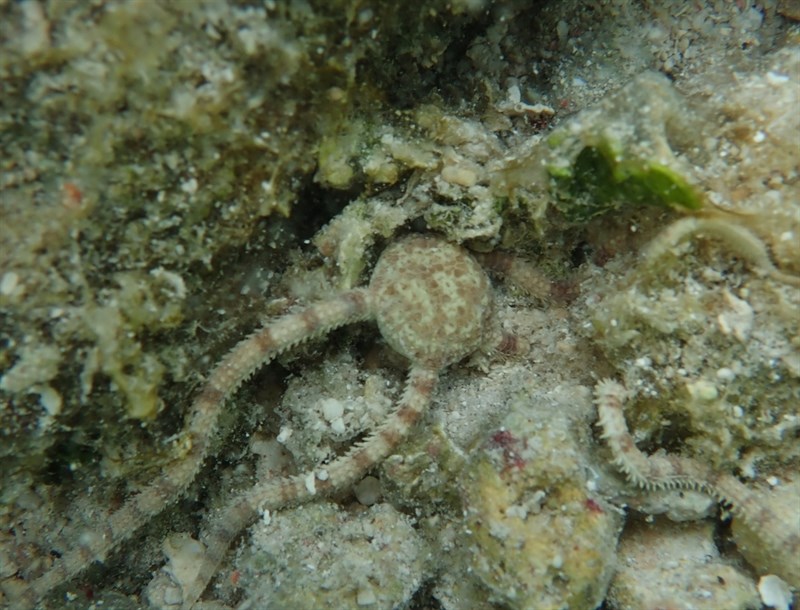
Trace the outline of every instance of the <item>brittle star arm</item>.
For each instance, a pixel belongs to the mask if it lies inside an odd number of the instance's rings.
[[[343,489],[357,481],[372,467],[390,454],[407,436],[426,409],[438,378],[438,370],[412,365],[400,404],[387,421],[373,431],[365,440],[331,463],[320,467],[315,471],[260,483],[236,499],[216,516],[210,528],[202,537],[207,550],[192,581],[185,584],[182,610],[190,610],[215,574],[232,541],[263,512],[301,503]]]
[[[371,298],[367,289],[353,289],[331,300],[311,305],[304,310],[286,315],[271,322],[238,343],[213,370],[191,407],[184,434],[186,453],[178,462],[165,468],[154,480],[109,516],[107,522],[98,524],[94,531],[86,532],[67,549],[53,567],[28,586],[15,591],[13,586],[5,587],[9,596],[19,608],[32,607],[51,590],[70,579],[92,562],[104,559],[108,553],[128,538],[147,521],[177,499],[193,481],[205,460],[224,401],[240,387],[255,371],[278,355],[301,342],[321,336],[337,327],[371,317]]]
[[[628,430],[623,411],[624,404],[628,396],[627,389],[618,382],[606,379],[598,383],[595,389],[595,400],[598,411],[598,424],[602,431],[602,435],[611,450],[614,462],[633,485],[646,490],[677,489],[688,489],[700,491],[729,506],[732,514],[743,521],[750,530],[757,532],[764,545],[777,560],[775,564],[786,566],[789,581],[793,581],[797,578],[789,566],[795,565],[800,553],[800,537],[797,533],[797,527],[787,522],[766,503],[765,498],[747,487],[730,474],[714,472],[696,460],[671,454],[648,456],[639,450]],[[793,586],[800,586],[799,582],[789,582]]]
[[[747,229],[722,218],[710,218],[689,216],[676,221],[655,238],[648,246],[645,251],[645,258],[651,261],[659,258],[689,235],[696,233],[703,233],[714,236],[721,240],[738,255],[751,263],[770,277],[780,282],[794,286],[800,286],[800,277],[779,270],[772,262],[766,246],[760,238]]]
[[[507,282],[529,296],[541,301],[546,301],[550,299],[553,289],[552,282],[532,262],[509,253],[500,251],[494,251],[485,253],[471,252],[472,256],[478,260],[484,268],[501,277]]]

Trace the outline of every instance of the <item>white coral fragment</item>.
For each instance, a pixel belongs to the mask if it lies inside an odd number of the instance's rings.
[[[741,342],[746,342],[749,337],[753,327],[754,317],[754,312],[752,307],[745,301],[737,297],[727,290],[724,293],[725,300],[729,308],[722,312],[717,317],[717,321],[721,332],[727,336],[731,335]]]
[[[777,576],[773,575],[767,575],[760,578],[758,585],[758,590],[762,601],[766,606],[780,610],[789,610],[792,600],[792,595],[789,586],[781,579]]]

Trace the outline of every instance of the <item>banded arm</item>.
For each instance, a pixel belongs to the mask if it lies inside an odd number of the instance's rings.
[[[630,483],[644,490],[685,489],[700,491],[729,506],[732,514],[758,535],[772,559],[774,572],[794,587],[800,587],[800,532],[796,516],[778,513],[769,505],[767,497],[747,487],[731,474],[715,472],[696,460],[672,454],[649,456],[638,450],[628,429],[623,410],[628,394],[626,388],[613,380],[603,380],[595,387],[595,400],[598,411],[598,424],[602,431],[602,435],[611,450],[615,464]]]
[[[62,556],[47,572],[29,584],[20,586],[18,581],[3,583],[3,591],[17,609],[31,608],[50,591],[73,577],[94,561],[103,561],[108,553],[130,537],[146,522],[180,497],[195,478],[205,459],[224,403],[255,371],[283,352],[302,342],[321,336],[340,326],[371,317],[371,299],[367,289],[354,289],[331,300],[312,305],[301,311],[289,314],[270,322],[237,344],[214,368],[190,409],[184,434],[186,453],[179,461],[166,467],[153,481],[129,499],[103,523],[98,523],[92,531],[83,533],[69,548],[60,549]]]
[[[217,515],[206,534],[202,537],[207,553],[200,563],[194,580],[185,585],[182,610],[190,610],[202,594],[217,571],[233,540],[265,510],[273,510],[305,502],[342,489],[356,482],[371,468],[390,454],[407,436],[426,410],[438,378],[438,371],[412,365],[400,404],[386,422],[372,432],[365,440],[331,463],[315,471],[260,483],[236,499]]]

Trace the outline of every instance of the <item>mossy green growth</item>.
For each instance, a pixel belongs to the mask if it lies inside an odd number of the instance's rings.
[[[699,210],[702,206],[701,198],[680,174],[667,166],[634,159],[619,160],[609,146],[599,145],[582,148],[569,172],[555,171],[551,173],[556,180],[557,188],[568,195],[570,205],[562,208],[569,221],[582,222],[623,205],[653,204],[690,210]]]
[[[697,146],[697,132],[691,129],[692,120],[681,99],[666,79],[656,74],[645,74],[598,105],[583,112],[553,132],[547,141],[549,150],[545,163],[558,209],[569,223],[582,223],[592,218],[626,206],[650,204],[687,211],[699,210],[703,204],[702,195],[692,183],[691,166],[681,157]]]

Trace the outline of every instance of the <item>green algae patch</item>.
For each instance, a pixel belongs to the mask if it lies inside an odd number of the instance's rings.
[[[608,146],[586,146],[578,155],[569,173],[554,176],[561,191],[568,194],[571,204],[564,209],[569,221],[581,222],[608,211],[619,205],[652,204],[689,210],[698,210],[703,206],[700,197],[681,175],[669,167],[632,160],[619,161]]]
[[[692,136],[688,133],[694,120],[667,79],[659,75],[646,73],[597,106],[583,112],[554,131],[548,139],[549,155],[544,161],[551,183],[556,206],[569,223],[582,223],[592,218],[626,206],[655,205],[687,211],[699,210],[703,205],[702,195],[693,184],[691,165],[682,157],[692,148]]]

